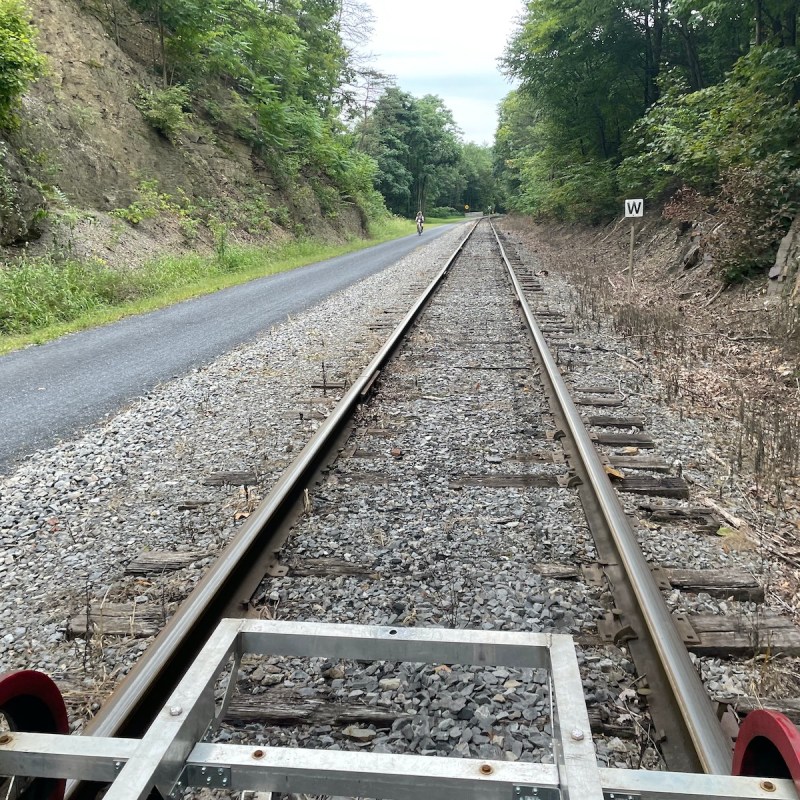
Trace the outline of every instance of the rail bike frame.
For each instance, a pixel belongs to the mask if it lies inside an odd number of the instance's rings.
[[[48,718],[57,729],[64,729],[66,717],[61,698],[53,699],[53,685],[44,675],[31,681],[0,677],[0,708],[16,729],[0,734],[0,775],[12,776],[6,796],[34,796],[56,800],[63,795],[63,779],[94,781],[109,784],[105,800],[141,800],[155,791],[165,798],[180,798],[189,788],[286,792],[417,800],[637,800],[641,798],[710,798],[798,800],[794,781],[786,779],[604,769],[597,765],[572,637],[566,635],[226,619],[221,623],[142,739],[67,736],[48,731]],[[544,764],[213,743],[209,740],[222,720],[232,696],[241,659],[246,654],[357,660],[545,668],[549,673],[554,764]],[[785,740],[769,742],[777,751],[797,754],[797,730],[789,724]],[[748,734],[749,744],[762,744],[771,737],[769,725],[765,734],[763,722]],[[749,749],[752,776],[754,759],[759,760],[760,749]]]

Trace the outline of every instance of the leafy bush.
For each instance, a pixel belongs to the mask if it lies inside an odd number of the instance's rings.
[[[9,128],[14,126],[14,111],[20,97],[32,81],[42,74],[45,62],[43,57],[38,52],[34,41],[35,31],[31,26],[27,12],[22,0],[0,0],[0,128]]]
[[[535,154],[519,158],[521,185],[518,194],[510,199],[509,203],[513,209],[520,212],[566,220],[579,220],[594,223],[614,213],[618,206],[618,193],[613,162],[596,159],[581,159],[579,155],[547,146]]]
[[[672,86],[635,128],[636,140],[629,145],[637,151],[624,160],[618,172],[621,184],[634,196],[659,197],[682,187],[682,191],[667,206],[664,213],[671,218],[708,220],[709,233],[703,237],[703,245],[728,281],[737,281],[772,264],[779,241],[800,209],[800,108],[795,100],[800,81],[800,54],[793,48],[756,47],[736,62],[726,81],[694,93],[682,94]]]
[[[800,166],[800,112],[794,96],[800,83],[800,54],[793,48],[771,49],[759,46],[738,60],[725,82],[687,94],[672,86],[634,128],[629,147],[634,151],[623,161],[620,171],[620,184],[634,191],[646,186],[647,196],[654,197],[684,184],[704,192],[718,189],[729,169],[739,167],[749,168],[779,152],[794,152],[794,166]]]
[[[441,206],[437,207],[432,207],[427,211],[427,216],[431,217],[440,218],[463,216],[465,215],[463,210],[459,210],[452,207],[446,207]]]
[[[190,100],[189,90],[184,85],[175,85],[165,89],[141,88],[135,103],[148,123],[172,142],[176,142],[181,133],[189,127],[190,116],[187,112]]]
[[[337,215],[340,202],[340,196],[338,191],[335,187],[324,184],[319,181],[312,181],[311,185],[324,217],[335,218]]]
[[[177,199],[170,195],[160,191],[157,179],[140,182],[137,188],[139,198],[127,207],[115,209],[110,212],[110,216],[126,221],[132,225],[136,225],[143,221],[155,218],[163,213],[175,214],[182,218],[190,216],[197,209],[193,208],[187,195],[181,189]]]

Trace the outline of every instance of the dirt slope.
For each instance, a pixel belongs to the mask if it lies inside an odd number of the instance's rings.
[[[39,247],[53,246],[53,223],[63,222],[67,210],[70,245],[102,257],[120,249],[124,262],[137,252],[182,246],[181,232],[162,222],[122,231],[106,219],[103,212],[128,206],[138,198],[137,188],[144,180],[157,179],[159,191],[173,196],[183,191],[191,200],[228,198],[233,205],[252,206],[254,215],[264,206],[281,210],[280,221],[285,228],[300,224],[311,234],[332,238],[362,230],[362,218],[352,206],[343,206],[335,216],[323,214],[310,187],[303,185],[277,187],[265,164],[253,152],[248,144],[226,130],[213,129],[200,118],[176,146],[154,130],[133,103],[140,87],[154,86],[157,80],[149,69],[152,35],[122,2],[115,5],[121,16],[119,45],[98,18],[101,9],[77,0],[27,0],[39,33],[38,47],[48,58],[48,73],[25,95],[20,129],[0,143],[3,166],[16,196],[4,207],[0,180],[0,244],[20,243],[44,235]],[[276,224],[269,235],[287,235]]]

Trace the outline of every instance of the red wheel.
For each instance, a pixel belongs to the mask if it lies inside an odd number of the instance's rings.
[[[66,708],[58,687],[47,675],[33,670],[24,670],[0,675],[0,713],[12,731],[60,734],[68,734],[69,730]],[[36,779],[26,788],[25,797],[40,800],[60,800],[64,797],[65,780]]]
[[[793,780],[796,787],[800,793],[800,731],[785,715],[776,712],[763,710],[757,710],[748,714],[740,728],[734,751],[732,774],[737,775],[770,778],[785,778]]]

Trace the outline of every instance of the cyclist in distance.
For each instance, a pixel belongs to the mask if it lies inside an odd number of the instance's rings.
[[[423,227],[425,219],[423,214],[420,209],[417,213],[415,221],[416,221],[417,231],[420,236],[423,231]]]

